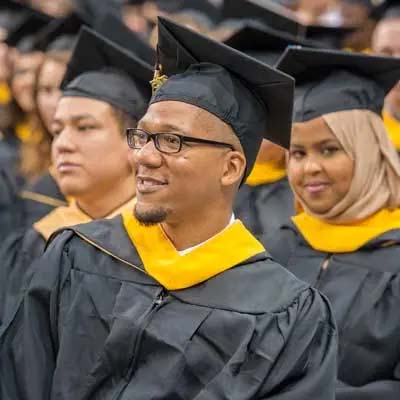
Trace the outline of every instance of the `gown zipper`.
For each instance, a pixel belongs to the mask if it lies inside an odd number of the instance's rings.
[[[331,260],[333,256],[332,254],[328,254],[323,260],[320,265],[319,267],[319,271],[316,282],[314,286],[317,289],[319,289],[322,283],[323,278],[326,272],[329,267]]]
[[[164,304],[165,300],[168,295],[168,291],[162,287],[153,300],[152,305],[143,318],[140,329],[139,329],[135,343],[131,362],[125,374],[125,380],[121,386],[113,397],[113,400],[120,400],[122,397],[125,390],[129,384],[135,369],[137,361],[137,356],[143,336],[145,330],[151,321],[153,316]]]

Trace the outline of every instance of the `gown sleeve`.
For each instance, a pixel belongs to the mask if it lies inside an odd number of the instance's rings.
[[[397,380],[385,380],[372,382],[362,386],[354,387],[340,381],[338,381],[336,399],[339,400],[379,400],[383,399],[388,400],[398,400],[400,395],[400,376]],[[400,361],[397,366],[396,370],[400,372]]]
[[[37,262],[34,275],[24,300],[24,306],[21,338],[23,351],[21,362],[17,367],[18,371],[18,385],[21,391],[20,398],[26,400],[45,400],[51,398],[52,381],[55,368],[58,345],[58,331],[59,297],[68,275],[70,264],[65,243],[70,234],[65,232],[55,239],[44,254]]]
[[[337,343],[337,333],[330,306],[325,298],[313,289],[308,289],[290,309],[287,315],[279,321],[279,328],[285,340],[285,345],[274,366],[271,375],[267,378],[266,383],[258,398],[258,399],[281,400],[305,400],[314,399],[335,400],[335,394]]]

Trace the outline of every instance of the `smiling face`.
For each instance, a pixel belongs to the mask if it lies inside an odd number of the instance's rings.
[[[40,115],[46,129],[50,131],[52,120],[54,116],[57,104],[62,94],[59,88],[66,69],[66,64],[56,61],[55,59],[49,58],[43,64],[39,74],[37,88],[37,104]]]
[[[137,170],[137,187],[135,215],[141,223],[150,224],[166,221],[168,223],[188,222],[206,215],[210,210],[227,209],[231,206],[236,189],[240,182],[245,169],[245,159],[241,151],[233,151],[226,147],[208,145],[193,143],[184,144],[181,151],[175,154],[168,154],[160,153],[155,147],[151,140],[147,145],[140,150],[133,150],[132,154],[133,162]],[[175,101],[167,101],[152,104],[138,126],[150,133],[167,132],[232,144],[236,149],[240,150],[241,146],[229,126],[210,113],[192,105]]]
[[[379,23],[374,33],[372,42],[373,50],[376,53],[388,56],[396,57],[400,57],[400,18],[386,19]],[[400,83],[396,83],[398,84],[391,90],[386,99],[389,109],[393,111],[396,115],[400,115]]]
[[[353,176],[354,163],[345,152],[339,142],[321,117],[302,123],[295,123],[292,132],[288,169],[288,178],[295,192],[310,210],[315,213],[322,214],[327,212],[345,197],[350,188]]]
[[[97,197],[117,187],[120,182],[132,176],[132,168],[130,164],[129,150],[125,136],[111,106],[104,102],[88,98],[76,97],[62,97],[58,104],[52,125],[51,131],[54,136],[52,147],[52,153],[53,163],[57,172],[57,181],[63,193],[68,196],[72,196],[79,200],[79,198]]]
[[[14,64],[13,74],[11,82],[11,88],[15,99],[18,104],[25,113],[28,113],[33,111],[35,107],[34,96],[34,87],[38,68],[39,68],[43,60],[43,55],[40,53],[30,53],[26,54],[18,54],[15,59]]]

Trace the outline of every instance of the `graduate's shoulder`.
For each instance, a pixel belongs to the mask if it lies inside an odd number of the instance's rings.
[[[295,303],[315,294],[308,284],[298,279],[287,270],[273,260],[267,251],[201,284],[187,290],[175,292],[174,295],[183,301],[195,304],[224,309],[242,313],[255,314],[275,313],[284,312]]]
[[[148,284],[149,278],[143,272],[138,271],[143,269],[142,263],[124,228],[121,215],[110,219],[102,219],[70,227],[60,229],[53,234],[48,241],[46,250],[46,254],[57,258],[61,255],[67,258],[71,268],[85,273],[101,275],[109,278],[139,282],[146,281]]]

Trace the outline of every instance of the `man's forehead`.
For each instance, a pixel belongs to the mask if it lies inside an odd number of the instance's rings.
[[[202,120],[200,117],[202,114],[204,118],[206,118],[205,111],[196,106],[178,101],[165,101],[151,104],[146,113],[140,122],[140,126],[153,125],[168,126],[177,128],[195,124],[201,124]]]
[[[111,110],[111,106],[105,102],[94,99],[82,97],[65,96],[60,99],[55,114],[55,118],[75,119],[90,118],[94,118],[109,112]]]

